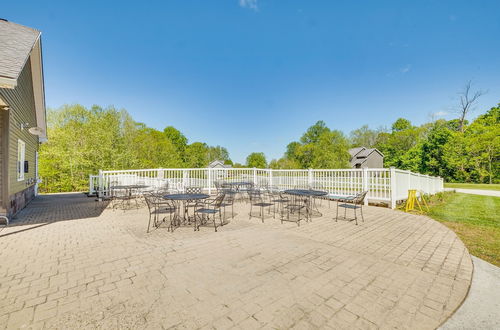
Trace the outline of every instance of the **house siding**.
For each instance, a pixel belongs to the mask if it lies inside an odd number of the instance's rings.
[[[12,215],[21,209],[34,197],[35,171],[35,156],[38,149],[38,137],[29,133],[27,128],[21,129],[20,123],[28,123],[30,127],[36,126],[36,117],[30,61],[28,60],[18,79],[17,86],[13,89],[0,88],[0,95],[9,106],[8,125],[8,163],[2,165],[7,167],[7,178],[3,177],[2,180],[3,185],[8,179],[8,187],[7,192],[9,201],[6,203],[9,215]],[[17,180],[17,163],[18,141],[19,139],[25,142],[26,149],[25,154],[25,160],[27,160],[29,165],[29,172],[24,174],[24,180],[20,181]]]
[[[6,212],[7,206],[6,207],[7,193],[7,158],[8,153],[7,150],[7,132],[8,126],[6,121],[8,120],[8,112],[0,108],[0,215],[8,213]]]
[[[374,152],[368,156],[366,160],[363,164],[362,167],[375,168],[383,168],[383,157],[379,154],[376,152]]]

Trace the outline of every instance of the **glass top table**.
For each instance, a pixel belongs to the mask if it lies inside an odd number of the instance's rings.
[[[291,189],[289,190],[285,190],[284,193],[292,195],[300,196],[309,197],[323,196],[329,194],[325,191],[314,190],[302,189]]]
[[[306,208],[307,216],[307,222],[312,221],[312,216],[315,215],[322,216],[322,213],[318,209],[314,202],[314,197],[318,197],[327,195],[329,193],[325,191],[306,189],[292,189],[288,190],[285,190],[284,193],[303,199]]]
[[[112,189],[141,189],[149,187],[150,186],[145,185],[135,184],[131,185],[119,185],[111,186]]]
[[[174,226],[178,227],[182,224],[189,224],[195,215],[189,216],[188,211],[189,205],[194,201],[198,201],[206,199],[211,196],[207,194],[193,193],[178,193],[176,194],[167,194],[162,197],[165,199],[171,200],[178,204],[175,208],[174,221]],[[196,221],[193,221],[195,226],[196,231]],[[197,203],[191,206],[196,207]],[[180,213],[182,209],[182,214]]]
[[[179,201],[190,201],[195,200],[206,199],[210,197],[208,194],[196,194],[181,193],[177,194],[169,194],[162,196],[166,199],[174,200]]]
[[[238,186],[243,185],[252,185],[253,183],[249,181],[238,181],[236,182],[223,182],[222,185],[234,185]]]

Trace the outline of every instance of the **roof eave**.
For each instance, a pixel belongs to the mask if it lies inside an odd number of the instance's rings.
[[[43,129],[44,133],[43,135],[39,136],[41,142],[47,141],[47,137],[46,130],[47,132],[46,115],[45,97],[44,86],[44,80],[43,67],[42,54],[41,39],[39,35],[30,53],[30,57],[32,72],[33,91],[34,95],[35,107],[37,126]]]

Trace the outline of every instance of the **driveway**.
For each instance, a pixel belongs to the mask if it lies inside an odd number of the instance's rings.
[[[453,188],[445,188],[446,191],[455,191],[459,193],[462,193],[480,195],[489,196],[500,197],[500,191],[492,190],[469,189]]]

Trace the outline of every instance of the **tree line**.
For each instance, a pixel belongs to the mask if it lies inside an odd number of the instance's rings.
[[[202,142],[189,143],[188,139],[178,130],[171,126],[167,127],[162,131],[154,129],[133,120],[126,110],[119,110],[112,107],[103,108],[99,106],[94,106],[87,108],[81,105],[65,105],[58,109],[49,109],[47,115],[49,141],[41,145],[39,157],[40,161],[39,171],[43,182],[40,188],[44,192],[82,191],[87,189],[89,174],[97,174],[99,170],[111,170],[153,168],[195,168],[206,167],[212,160],[220,160],[232,165],[227,149],[220,146],[210,146]]]
[[[278,169],[319,168],[347,168],[350,156],[348,152],[349,148],[358,147],[376,148],[384,154],[384,167],[393,167],[425,174],[443,177],[446,181],[455,182],[496,183],[500,182],[500,104],[469,123],[464,115],[452,120],[439,119],[419,126],[413,125],[408,119],[398,118],[389,128],[372,129],[365,125],[346,136],[340,131],[330,130],[322,120],[310,127],[298,141],[291,142],[287,147],[283,157],[269,162],[269,167]],[[265,164],[265,158],[259,161]]]
[[[204,168],[214,160],[220,160],[235,167],[250,167],[279,169],[336,168],[348,168],[350,159],[349,148],[362,146],[379,149],[384,155],[384,166],[410,170],[416,172],[443,177],[447,182],[500,183],[500,104],[468,123],[464,115],[452,120],[442,119],[416,126],[406,119],[400,117],[388,128],[373,129],[365,125],[347,135],[340,131],[329,129],[323,121],[319,121],[306,130],[299,140],[288,143],[283,157],[267,162],[265,154],[259,151],[249,154],[245,164],[233,163],[226,148],[219,146],[211,146],[202,142],[189,142],[186,136],[172,126],[166,127],[163,131],[148,127],[144,124],[134,121],[127,111],[110,107],[104,108],[97,106],[86,108],[80,105],[65,105],[58,109],[48,110],[48,141],[40,147],[40,175],[43,180],[41,192],[82,191],[88,187],[88,176],[101,170],[139,169],[144,168]]]

